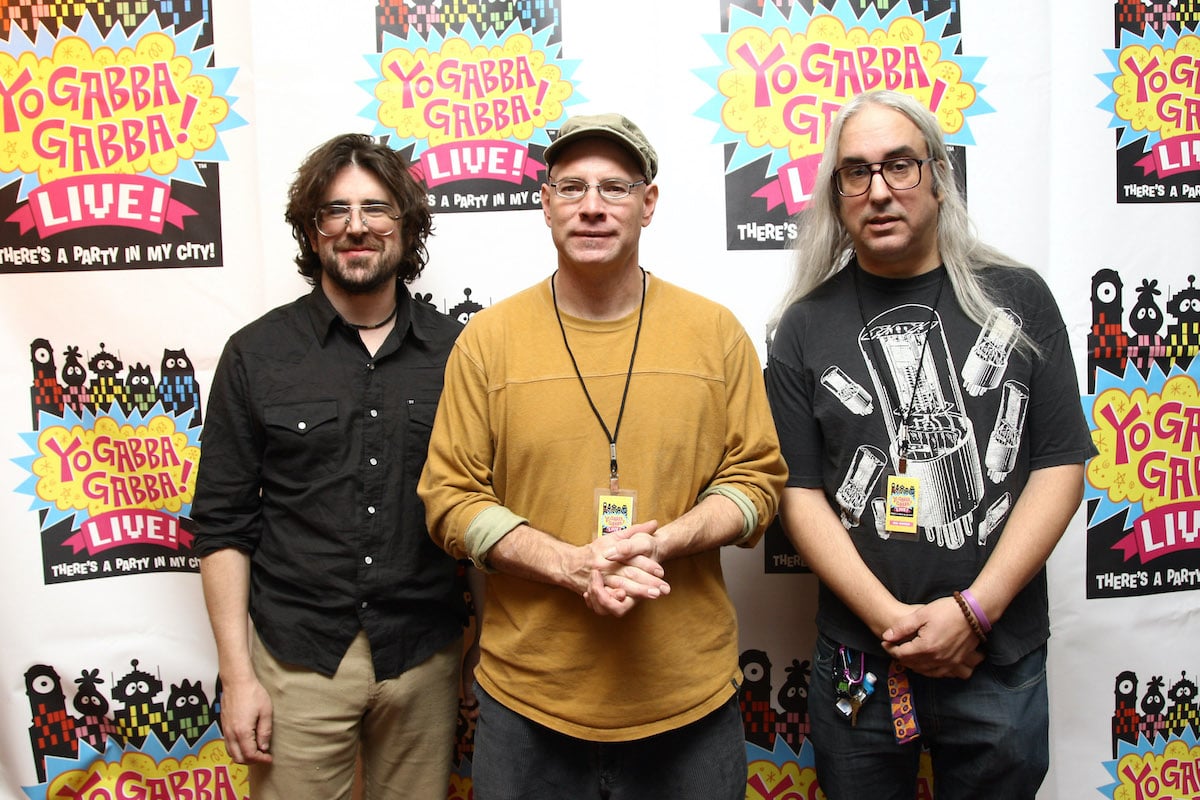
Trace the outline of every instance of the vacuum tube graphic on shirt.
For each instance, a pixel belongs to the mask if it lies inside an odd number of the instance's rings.
[[[846,374],[840,367],[834,365],[827,368],[821,377],[821,383],[833,393],[846,408],[856,415],[865,416],[870,415],[873,409],[873,404],[870,396],[865,389]]]
[[[896,470],[918,479],[922,490],[917,523],[925,529],[927,539],[952,550],[961,547],[973,530],[973,513],[983,496],[982,471],[972,423],[965,414],[948,347],[939,316],[927,306],[903,305],[892,309],[871,320],[859,335],[859,346],[871,376],[890,439],[890,454]]]
[[[1004,387],[1000,406],[994,428],[988,442],[984,463],[992,483],[1000,483],[1012,470],[1016,463],[1030,392],[1021,384],[1014,381],[1006,381]]]
[[[880,450],[869,445],[862,445],[857,448],[845,478],[835,494],[835,499],[841,511],[840,516],[844,527],[848,530],[859,524],[872,490],[883,471],[886,463],[885,456]]]
[[[961,373],[964,387],[971,396],[979,396],[997,386],[1007,366],[1010,355],[1018,339],[1022,326],[1020,318],[1007,308],[997,308],[990,314],[964,364]]]
[[[979,525],[978,536],[978,543],[980,547],[985,546],[992,535],[1004,519],[1011,507],[1012,502],[1010,493],[1006,492],[996,500],[988,510]]]

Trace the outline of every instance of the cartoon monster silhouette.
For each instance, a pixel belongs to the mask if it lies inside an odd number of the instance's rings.
[[[214,696],[211,705],[211,710],[219,731],[223,733],[221,725],[221,708],[223,692],[223,685],[219,672],[216,676],[214,686]]]
[[[1200,344],[1200,292],[1194,285],[1195,275],[1188,275],[1188,288],[1180,291],[1170,299],[1166,306],[1166,311],[1176,318],[1176,322],[1168,325],[1168,345],[1167,356],[1183,357],[1195,355]]]
[[[62,417],[64,407],[63,390],[58,380],[53,350],[49,341],[43,338],[34,339],[30,346],[31,362],[33,366],[33,382],[31,386],[31,406],[34,431],[39,428],[39,413],[44,412]]]
[[[78,741],[75,731],[75,720],[67,711],[60,676],[53,667],[46,665],[36,665],[29,668],[24,675],[31,713],[30,738],[39,784],[46,781],[45,757],[50,756],[73,758],[78,755]]]
[[[793,658],[791,664],[785,668],[787,677],[778,694],[778,705],[782,710],[777,725],[778,734],[784,738],[794,753],[799,753],[801,745],[811,730],[808,705],[811,664],[809,660],[800,661]]]
[[[1147,686],[1146,692],[1142,699],[1141,704],[1142,714],[1138,732],[1148,741],[1153,741],[1157,736],[1162,735],[1166,725],[1166,718],[1164,712],[1166,705],[1166,699],[1163,693],[1164,680],[1162,676],[1152,676]]]
[[[182,736],[190,744],[194,744],[204,733],[213,721],[212,710],[199,680],[193,683],[185,678],[179,686],[172,684],[166,706],[167,732],[172,742]]]
[[[1197,687],[1194,682],[1186,678],[1186,671],[1181,671],[1181,679],[1174,684],[1168,692],[1168,697],[1172,701],[1172,705],[1166,716],[1166,731],[1168,735],[1182,735],[1189,727],[1194,735],[1200,730],[1200,712],[1195,704]]]
[[[100,342],[100,351],[89,360],[88,365],[93,375],[89,388],[91,407],[94,411],[106,413],[115,402],[123,409],[127,407],[126,389],[119,374],[124,365],[118,356],[105,351],[105,344]]]
[[[1112,758],[1118,758],[1118,742],[1122,740],[1136,745],[1140,719],[1136,709],[1138,680],[1134,672],[1126,670],[1116,676],[1114,689],[1115,705],[1111,723],[1112,731]]]
[[[114,721],[107,715],[110,707],[107,698],[98,690],[98,685],[105,682],[99,675],[99,669],[81,670],[81,676],[73,681],[80,686],[73,701],[73,706],[80,716],[76,718],[76,729],[78,740],[85,742],[96,750],[102,752],[109,737],[113,736],[121,740]]]
[[[195,377],[193,364],[184,349],[173,350],[164,348],[157,393],[164,410],[177,416],[181,416],[189,410],[194,411],[191,423],[192,428],[202,423],[202,408],[199,389]]]
[[[1154,298],[1162,292],[1157,288],[1158,280],[1143,279],[1141,286],[1137,287],[1138,300],[1129,314],[1129,324],[1135,335],[1129,349],[1130,355],[1135,365],[1140,368],[1148,368],[1156,357],[1166,356],[1166,345],[1159,331],[1164,321],[1163,314]]]
[[[448,311],[448,316],[464,325],[474,314],[483,309],[483,306],[471,300],[472,290],[469,288],[464,288],[464,300],[455,305]]]
[[[739,702],[742,713],[746,741],[769,750],[773,749],[776,732],[777,717],[776,712],[771,703],[771,663],[765,651],[753,649],[749,649],[741,653],[739,664],[743,672],[744,680],[739,692]]]
[[[61,375],[64,386],[64,406],[70,408],[77,414],[82,415],[85,409],[91,408],[90,395],[85,385],[86,379],[86,370],[80,359],[80,350],[78,346],[71,345],[64,352],[65,360]]]
[[[126,411],[131,412],[135,409],[144,414],[152,408],[157,400],[157,392],[153,375],[149,366],[139,362],[129,367],[125,381],[128,406]]]
[[[160,742],[166,743],[167,725],[165,711],[162,704],[153,700],[163,689],[162,681],[153,675],[138,669],[138,659],[131,661],[131,671],[114,685],[112,699],[123,706],[115,712],[114,719],[120,737],[139,749],[151,733],[157,734]]]
[[[1087,339],[1089,358],[1089,373],[1094,384],[1094,369],[1101,368],[1118,375],[1124,372],[1128,338],[1122,327],[1123,308],[1121,291],[1123,285],[1119,274],[1113,269],[1104,268],[1097,271],[1092,277],[1091,305],[1092,309],[1092,324]]]

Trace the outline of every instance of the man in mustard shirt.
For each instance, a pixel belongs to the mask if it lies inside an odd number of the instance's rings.
[[[432,536],[452,554],[469,557],[489,573],[478,678],[480,708],[473,766],[474,793],[482,800],[509,798],[744,798],[747,760],[736,691],[740,682],[736,617],[721,574],[720,547],[754,545],[773,516],[785,473],[754,347],[729,310],[656,277],[640,266],[640,231],[651,223],[659,196],[657,154],[638,126],[619,114],[569,118],[545,155],[548,176],[541,193],[544,215],[557,251],[557,269],[549,278],[473,316],[450,357],[426,466],[419,487]]]

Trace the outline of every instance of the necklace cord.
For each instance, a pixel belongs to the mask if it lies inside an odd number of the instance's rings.
[[[351,322],[342,317],[343,323],[354,330],[372,330],[380,328],[392,321],[397,316],[398,310],[398,302],[388,316],[378,323],[370,324],[362,324]]]

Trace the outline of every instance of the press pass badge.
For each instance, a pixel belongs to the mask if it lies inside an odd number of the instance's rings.
[[[635,513],[636,491],[630,490],[618,490],[614,491],[610,488],[596,488],[595,493],[597,512],[597,526],[596,537],[625,530],[633,525],[635,520]]]
[[[919,479],[905,475],[890,475],[887,482],[885,521],[884,529],[892,534],[892,538],[914,541],[918,540],[917,517],[918,519]]]

